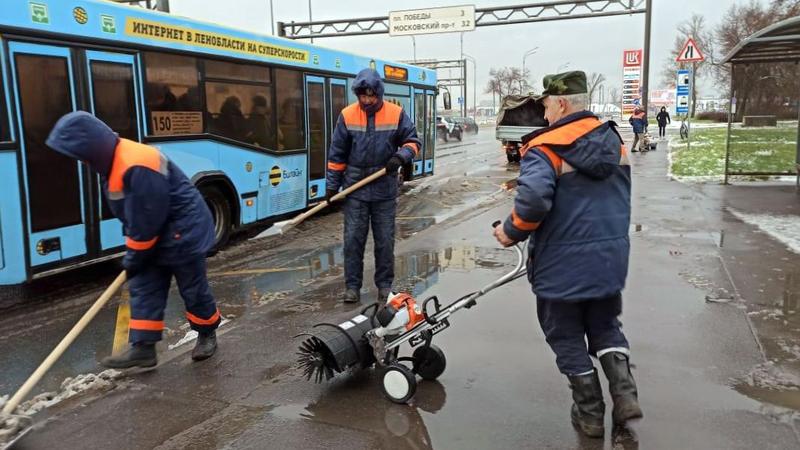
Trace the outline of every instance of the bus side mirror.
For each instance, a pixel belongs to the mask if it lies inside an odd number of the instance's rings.
[[[451,110],[451,97],[449,92],[445,91],[443,95],[444,109],[445,110]]]

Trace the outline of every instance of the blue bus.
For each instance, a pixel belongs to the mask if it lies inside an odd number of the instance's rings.
[[[430,70],[327,49],[270,36],[263,36],[130,6],[95,0],[3,0],[0,22],[0,230],[0,285],[15,284],[117,256],[125,249],[121,223],[113,217],[103,199],[97,173],[44,147],[45,138],[58,118],[70,111],[86,109],[110,125],[120,136],[157,146],[188,175],[202,192],[216,221],[217,244],[223,246],[232,232],[251,224],[283,218],[323,199],[325,191],[326,153],[339,112],[355,99],[348,87],[358,71],[371,66],[386,78],[386,100],[402,105],[416,124],[425,144],[412,168],[416,177],[434,172],[436,72]]]

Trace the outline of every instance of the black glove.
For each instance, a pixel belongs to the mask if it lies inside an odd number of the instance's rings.
[[[329,189],[327,190],[326,191],[326,200],[330,203],[332,203],[332,197],[338,194],[338,190],[335,190]]]
[[[399,169],[403,164],[403,160],[399,156],[395,155],[390,158],[385,167],[388,174],[396,174]]]
[[[133,264],[130,258],[126,256],[121,260],[121,264],[122,268],[126,273],[126,278],[129,280],[133,278],[141,272],[143,267],[140,265]]]

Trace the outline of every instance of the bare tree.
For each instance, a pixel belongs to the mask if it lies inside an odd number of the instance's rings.
[[[620,92],[618,88],[616,87],[612,87],[609,92],[609,103],[610,103],[614,105],[621,106],[621,101]]]
[[[489,73],[490,77],[484,92],[487,93],[497,94],[501,99],[507,95],[522,94],[530,91],[531,87],[527,80],[530,72],[526,69],[524,75],[519,68],[513,67],[505,67],[498,69],[492,68]]]
[[[589,76],[587,83],[589,106],[591,109],[591,106],[594,94],[602,83],[606,80],[606,76],[600,73],[592,72]]]

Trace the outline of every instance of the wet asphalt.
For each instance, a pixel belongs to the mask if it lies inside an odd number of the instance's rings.
[[[111,387],[87,390],[36,415],[38,425],[16,448],[195,448],[457,449],[520,448],[799,448],[800,406],[800,324],[796,315],[800,301],[799,256],[774,239],[732,216],[731,210],[759,213],[800,214],[793,185],[686,185],[666,178],[666,144],[655,152],[633,155],[634,177],[631,265],[622,320],[629,341],[645,419],[628,430],[612,432],[609,416],[605,440],[583,439],[569,423],[570,392],[536,323],[534,296],[523,278],[485,295],[476,308],[455,313],[451,327],[434,338],[447,356],[447,371],[435,382],[421,381],[411,405],[396,405],[382,397],[379,374],[373,370],[342,374],[320,385],[307,381],[296,363],[297,336],[321,321],[338,323],[358,313],[361,307],[342,304],[341,215],[336,212],[312,219],[285,237],[254,239],[251,231],[209,262],[212,289],[228,322],[221,328],[218,354],[203,363],[190,361],[191,342],[170,349],[187,334],[178,292],[171,292],[166,334],[158,370],[119,377]],[[499,187],[516,175],[517,167],[507,166],[490,129],[459,146],[439,147],[436,176],[406,185],[399,205],[396,286],[422,299],[432,295],[449,302],[498,278],[514,265],[514,252],[497,248],[488,225],[508,214],[514,196]],[[11,393],[37,365],[116,272],[110,264],[44,281],[6,295],[0,329],[0,393]],[[102,370],[96,362],[112,351],[117,318],[124,296],[117,297],[59,362],[37,391],[56,391],[65,377]],[[367,256],[363,304],[373,300],[376,290],[370,285],[372,264]]]

